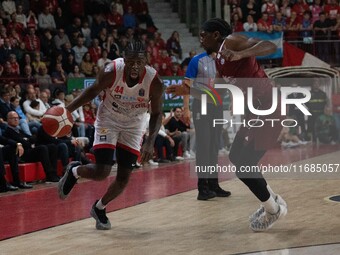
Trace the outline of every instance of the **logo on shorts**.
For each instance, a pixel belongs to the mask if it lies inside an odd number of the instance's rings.
[[[98,134],[103,135],[107,134],[109,131],[109,129],[107,128],[102,128],[98,130]]]
[[[139,102],[143,102],[144,100],[144,98],[142,97],[137,97],[137,99]]]
[[[107,136],[105,135],[100,135],[99,138],[100,141],[102,142],[107,140]]]
[[[145,93],[145,90],[144,89],[140,89],[138,93],[138,94],[140,97],[144,97]]]
[[[121,95],[116,94],[115,93],[114,98],[119,99],[121,99]]]

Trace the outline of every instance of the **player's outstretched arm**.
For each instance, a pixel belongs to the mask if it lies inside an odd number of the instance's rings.
[[[276,45],[271,42],[267,41],[259,40],[258,39],[245,37],[246,36],[231,34],[233,35],[228,36],[223,43],[223,47],[219,53],[228,61],[236,61],[244,58],[256,56],[265,56],[274,53],[277,49]]]
[[[110,86],[114,82],[115,74],[114,64],[112,63],[111,63],[104,67],[106,68],[101,69],[93,85],[87,88],[66,107],[68,111],[72,112],[81,106],[95,98],[100,92]]]
[[[141,152],[142,152],[141,162],[146,162],[153,158],[153,153],[155,140],[161,126],[162,122],[162,105],[163,101],[162,97],[163,93],[163,84],[159,76],[156,76],[151,84],[150,91],[150,99],[151,109],[149,125],[149,135],[145,143],[142,148]]]

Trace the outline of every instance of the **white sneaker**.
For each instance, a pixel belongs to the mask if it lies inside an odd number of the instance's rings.
[[[158,166],[159,164],[159,163],[152,160],[149,160],[148,163],[152,166]]]
[[[183,158],[186,159],[190,159],[191,157],[190,153],[187,151],[186,150],[183,154]]]
[[[189,152],[191,157],[194,158],[196,157],[196,155],[194,151],[190,150],[190,152]]]
[[[175,159],[179,161],[185,160],[184,159],[184,158],[180,156],[176,156]]]
[[[254,220],[262,215],[265,211],[265,209],[263,205],[261,204],[260,208],[255,211],[250,217],[249,215],[249,220],[250,222],[254,221]],[[279,205],[283,205],[287,210],[287,204],[286,202],[281,196],[277,194],[275,200],[275,202],[279,204]]]
[[[267,230],[271,228],[275,223],[275,222],[281,218],[283,218],[287,213],[287,208],[283,205],[279,205],[279,209],[277,213],[273,214],[270,213],[266,211],[259,217],[254,220],[250,223],[250,227],[253,231],[258,232],[266,231]]]
[[[308,141],[304,141],[300,140],[298,143],[301,145],[305,145],[308,144]]]

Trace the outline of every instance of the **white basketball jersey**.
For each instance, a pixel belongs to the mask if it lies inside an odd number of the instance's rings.
[[[124,72],[125,64],[123,58],[119,58],[113,61],[114,66],[115,78],[111,86],[105,90],[105,96],[99,107],[97,117],[97,121],[105,121],[102,117],[108,118],[112,120],[117,124],[134,123],[142,121],[148,109],[149,103],[149,96],[150,86],[157,73],[155,69],[146,65],[144,71],[138,83],[132,87],[128,87]]]

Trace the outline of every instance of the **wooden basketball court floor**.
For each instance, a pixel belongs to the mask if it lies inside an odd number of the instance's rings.
[[[259,203],[244,184],[228,175],[222,177],[221,187],[232,191],[230,198],[216,198],[209,201],[197,201],[196,178],[188,172],[192,160],[181,163],[164,165],[159,167],[150,167],[135,171],[125,192],[107,207],[108,215],[112,224],[112,229],[107,231],[99,231],[94,228],[95,222],[89,215],[89,210],[93,203],[104,191],[114,176],[103,182],[83,181],[75,187],[67,201],[57,199],[56,185],[38,184],[33,190],[5,193],[0,196],[0,255],[31,254],[111,254],[235,254],[282,255],[301,254],[317,255],[340,254],[340,203],[327,201],[327,197],[340,194],[340,168],[337,173],[315,174],[265,174],[271,187],[285,198],[288,204],[288,215],[265,233],[253,233],[249,228],[248,216],[259,207]],[[340,163],[340,145],[309,146],[283,150],[279,148],[268,152],[262,162],[263,165],[288,165],[333,164]]]

